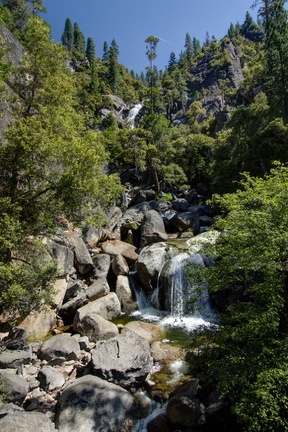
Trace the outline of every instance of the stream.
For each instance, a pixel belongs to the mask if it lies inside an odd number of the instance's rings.
[[[159,274],[157,287],[149,298],[142,289],[138,287],[134,288],[136,298],[139,310],[131,314],[132,318],[143,321],[153,323],[159,325],[163,332],[165,338],[161,342],[180,347],[185,350],[192,332],[204,326],[207,327],[217,324],[217,316],[210,303],[206,286],[199,290],[199,286],[190,278],[186,277],[185,267],[187,263],[193,264],[203,267],[205,266],[202,256],[198,253],[191,254],[184,252],[173,257],[168,264],[166,262]],[[166,383],[166,388],[170,386],[172,390],[188,372],[188,367],[182,356],[171,362],[164,367],[159,362],[155,364],[151,374],[152,381],[154,381],[153,375],[159,373],[165,376]],[[156,402],[151,399],[151,411],[148,417],[138,421],[132,432],[146,432],[148,422],[165,410],[166,403]],[[166,265],[169,265],[167,274],[170,291],[169,298],[166,302],[169,306],[170,311],[164,311],[159,309],[159,301],[161,290],[161,273]],[[197,299],[193,304],[193,311],[188,299],[194,296],[196,291]]]

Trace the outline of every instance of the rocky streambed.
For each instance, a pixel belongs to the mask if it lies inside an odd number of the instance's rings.
[[[213,211],[201,203],[201,199],[194,190],[170,202],[165,199],[155,200],[155,193],[149,190],[136,193],[124,212],[116,207],[111,210],[105,229],[89,228],[85,235],[63,219],[59,219],[57,233],[51,238],[42,238],[47,247],[47,259],[55,259],[57,263],[57,279],[55,283],[54,308],[44,310],[40,313],[31,314],[6,333],[1,334],[0,371],[1,393],[6,397],[0,406],[0,428],[2,432],[18,430],[29,432],[36,429],[40,431],[79,432],[102,431],[113,432],[132,431],[139,419],[147,417],[151,410],[151,402],[143,394],[143,390],[158,400],[168,399],[167,408],[146,426],[149,431],[191,430],[197,426],[206,431],[219,415],[222,407],[215,394],[204,401],[198,396],[201,385],[199,379],[186,377],[185,382],[177,387],[176,383],[169,389],[161,392],[153,381],[153,371],[181,358],[179,349],[163,341],[164,336],[158,325],[134,320],[125,325],[115,324],[115,320],[124,314],[129,315],[138,309],[130,274],[132,269],[134,288],[135,281],[148,298],[159,288],[159,282],[165,263],[185,249],[191,255],[199,251],[203,242],[211,241],[210,234],[201,234],[213,221]],[[169,308],[169,279],[166,271],[160,297],[163,304]],[[176,238],[181,238],[180,245],[175,245]]]

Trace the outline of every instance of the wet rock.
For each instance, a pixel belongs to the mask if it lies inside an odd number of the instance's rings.
[[[205,415],[205,408],[203,404],[195,397],[180,396],[174,396],[168,401],[166,413],[166,417],[169,422],[173,425],[181,427],[195,427],[204,424],[206,420]]]
[[[148,342],[137,334],[131,331],[127,331],[107,341],[96,344],[96,348],[91,351],[92,357],[92,367],[95,372],[103,378],[116,383],[124,387],[129,387],[132,385],[138,385],[144,382],[152,367],[153,363]]]
[[[166,415],[165,413],[160,413],[148,423],[147,428],[147,432],[173,432],[175,431],[175,427],[169,424],[167,420]]]
[[[141,282],[145,288],[147,292],[150,292],[153,284],[156,284],[157,278],[160,271],[164,264],[168,258],[167,247],[164,242],[160,242],[146,247],[141,250],[136,266],[139,278]]]
[[[138,405],[133,397],[129,392],[118,386],[91,375],[87,375],[77,379],[65,389],[59,399],[56,417],[56,426],[59,432],[83,431],[87,432],[104,431],[122,432],[130,430],[134,421],[138,416]]]
[[[158,340],[162,339],[162,334],[161,330],[158,325],[153,324],[144,322],[136,321],[131,321],[125,325],[122,331],[122,332],[129,331],[133,331],[146,340],[151,344],[155,341],[160,341]]]

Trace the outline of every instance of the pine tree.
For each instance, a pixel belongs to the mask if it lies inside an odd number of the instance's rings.
[[[119,67],[118,62],[119,48],[117,44],[115,39],[113,37],[108,53],[108,57],[107,61],[108,65],[108,80],[112,91],[117,94],[119,87]]]
[[[169,60],[168,63],[168,71],[173,71],[177,65],[177,59],[175,53],[172,51],[170,54]]]
[[[74,49],[74,55],[76,58],[77,59],[81,59],[81,60],[85,58],[85,39],[84,35],[80,29],[78,24],[76,23],[74,23],[73,30],[73,35],[74,41],[73,45]]]
[[[266,88],[269,100],[275,110],[280,111],[286,124],[288,120],[288,26],[287,13],[285,6],[286,0],[260,0],[255,4],[262,4],[258,12],[263,19],[265,30],[265,46],[266,68]]]
[[[93,61],[95,61],[95,45],[93,40],[90,36],[87,40],[86,51],[86,56],[90,64],[92,64]]]
[[[102,59],[103,61],[107,61],[108,57],[109,50],[109,46],[107,41],[104,41],[103,48],[103,54]]]
[[[188,63],[188,65],[191,65],[193,58],[194,51],[193,49],[193,45],[191,37],[189,33],[186,33],[185,40],[185,50],[186,56]]]
[[[201,52],[201,45],[199,40],[195,37],[194,36],[192,41],[193,49],[193,55],[196,56]]]
[[[70,53],[72,53],[72,49],[74,44],[74,36],[72,23],[70,19],[71,18],[67,18],[65,22],[64,32],[63,33],[61,39],[63,46],[67,48]]]

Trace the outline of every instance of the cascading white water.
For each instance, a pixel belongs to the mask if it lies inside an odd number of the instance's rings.
[[[171,297],[171,313],[172,317],[177,318],[182,318],[185,314],[186,310],[186,306],[189,300],[189,297],[192,293],[194,286],[193,281],[189,282],[187,279],[185,272],[185,263],[195,264],[204,267],[204,262],[202,257],[199,253],[191,256],[187,253],[181,253],[173,258],[171,261],[170,271]]]
[[[129,124],[129,125],[132,130],[135,126],[135,119],[142,107],[142,104],[138,103],[140,104],[137,104],[130,110],[126,119],[126,123]]]

